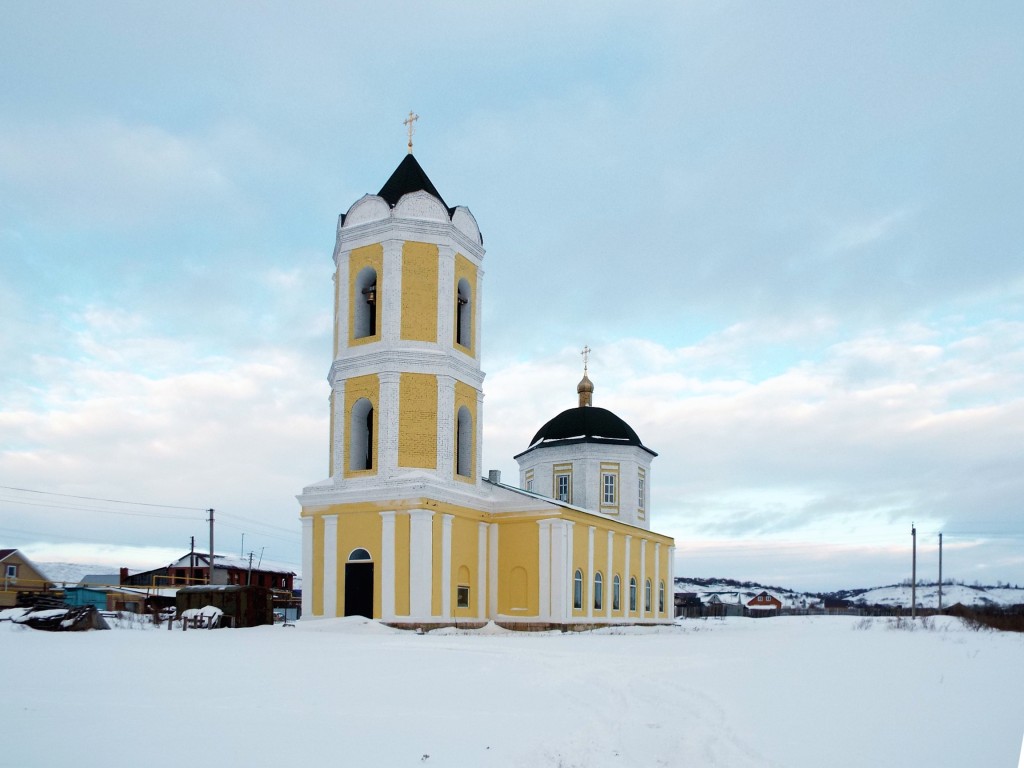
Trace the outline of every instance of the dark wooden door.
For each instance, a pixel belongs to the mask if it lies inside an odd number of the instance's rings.
[[[345,581],[344,616],[363,616],[369,618],[373,618],[374,567],[372,562],[360,562],[358,563],[347,563],[345,567]]]

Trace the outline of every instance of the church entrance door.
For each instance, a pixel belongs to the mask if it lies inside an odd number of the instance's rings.
[[[344,616],[362,616],[373,619],[373,603],[374,569],[373,562],[350,562],[345,565]]]

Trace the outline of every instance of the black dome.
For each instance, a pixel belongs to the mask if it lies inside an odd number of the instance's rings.
[[[583,443],[595,443],[617,445],[638,446],[652,455],[658,455],[644,446],[635,431],[622,419],[607,409],[589,406],[581,406],[564,411],[547,422],[534,436],[528,449],[516,457],[520,456],[537,447]]]

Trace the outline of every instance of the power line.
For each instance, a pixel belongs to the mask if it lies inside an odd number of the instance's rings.
[[[33,489],[5,486],[0,485],[0,489],[56,496],[111,503],[129,504],[139,506],[145,506],[193,511],[206,512],[207,508],[197,508],[175,505],[160,504],[130,501],[66,494]]]
[[[194,517],[178,515],[172,515],[156,513],[150,513],[139,511],[126,511],[106,509],[95,507],[88,507],[74,506],[25,501],[17,499],[0,498],[0,502],[20,505],[78,511],[85,512],[93,512],[131,516],[138,516],[152,518],[186,520],[194,520]]]

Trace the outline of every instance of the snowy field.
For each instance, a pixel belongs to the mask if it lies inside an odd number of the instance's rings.
[[[0,723],[0,765],[100,767],[128,765],[370,766],[858,766],[1017,766],[1024,732],[1024,635],[967,630],[954,618],[933,619],[930,629],[892,630],[891,620],[838,617],[786,617],[766,619],[691,620],[674,628],[602,630],[583,634],[513,634],[491,627],[474,633],[436,632],[418,636],[359,619],[341,619],[234,631],[127,630],[50,634],[0,622]]]

